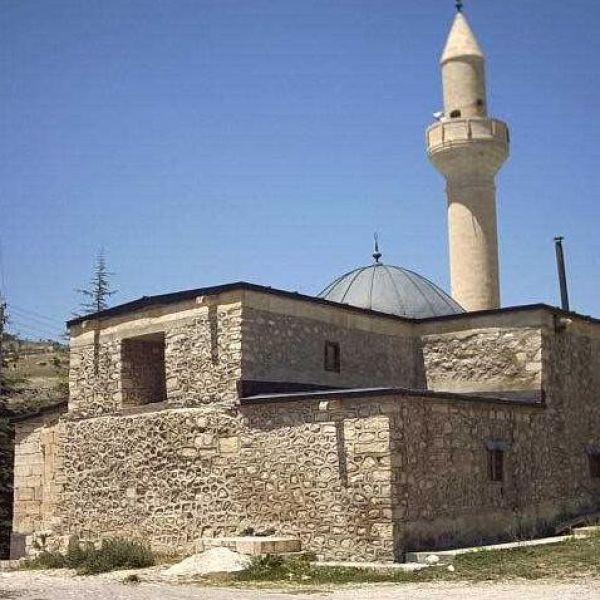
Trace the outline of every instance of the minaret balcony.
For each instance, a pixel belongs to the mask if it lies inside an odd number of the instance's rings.
[[[495,143],[507,148],[510,142],[508,125],[501,120],[477,117],[469,118],[444,118],[427,129],[427,147],[430,155],[449,146],[461,146],[473,141],[490,142]]]

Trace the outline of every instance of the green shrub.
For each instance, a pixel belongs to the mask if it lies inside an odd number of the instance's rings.
[[[410,581],[414,578],[414,574],[396,570],[379,570],[344,567],[326,567],[311,564],[315,557],[310,554],[299,557],[285,557],[274,555],[255,557],[249,567],[245,570],[235,574],[235,580],[247,582],[282,581],[305,585],[361,583],[391,581]]]
[[[306,581],[312,579],[314,569],[310,562],[316,558],[311,552],[298,557],[288,558],[278,555],[267,555],[254,557],[249,567],[238,574],[237,579],[244,581],[276,581],[280,580],[295,581]]]
[[[103,540],[97,549],[91,542],[82,542],[75,537],[70,539],[67,551],[64,555],[58,552],[43,552],[34,559],[28,562],[28,568],[41,569],[70,568],[76,569],[78,574],[95,574],[115,570],[132,568],[143,568],[155,565],[155,559],[153,553],[147,546],[135,541],[117,538]]]
[[[65,557],[66,564],[68,568],[77,569],[84,563],[88,554],[94,550],[93,543],[84,543],[80,541],[78,537],[72,536],[69,540],[67,551]]]
[[[272,580],[285,579],[293,569],[293,565],[289,561],[285,561],[280,555],[266,555],[253,558],[251,563],[244,573],[244,579],[257,580]]]
[[[83,548],[83,561],[80,565],[76,567],[79,574],[93,574],[120,569],[149,567],[155,564],[154,556],[151,550],[146,546],[138,542],[124,539],[115,538],[103,540],[99,548]]]
[[[25,563],[25,568],[36,569],[54,569],[65,568],[68,566],[67,561],[65,556],[59,552],[53,552],[43,551],[36,558],[29,560]]]

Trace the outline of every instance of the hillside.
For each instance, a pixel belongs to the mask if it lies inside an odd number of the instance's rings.
[[[19,412],[42,407],[56,402],[67,397],[68,388],[67,384],[68,372],[68,346],[55,342],[42,342],[20,339],[14,336],[6,335],[4,343],[5,358],[3,399],[7,407]]]

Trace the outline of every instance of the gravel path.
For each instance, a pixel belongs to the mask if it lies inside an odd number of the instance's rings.
[[[135,585],[125,585],[113,577],[96,577],[76,578],[37,572],[16,572],[12,573],[0,573],[0,600],[10,599],[23,600],[234,600],[443,600],[600,600],[600,579],[576,583],[542,583],[468,584],[394,584],[346,588],[331,592],[311,593],[307,594],[218,588],[183,585],[171,585],[163,583],[143,583]]]

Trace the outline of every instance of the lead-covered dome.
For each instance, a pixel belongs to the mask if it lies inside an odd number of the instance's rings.
[[[400,267],[380,263],[377,254],[376,262],[369,266],[359,268],[347,273],[336,279],[318,295],[323,299],[409,318],[424,318],[463,313],[464,309],[447,294],[433,283],[415,272]]]

